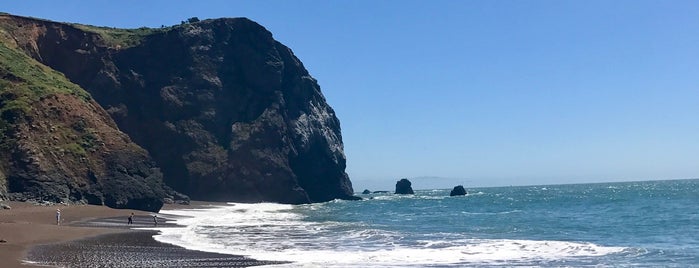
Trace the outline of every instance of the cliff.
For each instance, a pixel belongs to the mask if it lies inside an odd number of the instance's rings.
[[[55,202],[72,202],[81,201],[93,204],[102,204],[117,208],[132,208],[156,212],[162,206],[166,191],[162,182],[162,175],[145,150],[130,141],[129,137],[118,130],[116,124],[84,90],[69,81],[61,74],[44,66],[9,46],[14,43],[2,42],[0,46],[0,130],[0,196],[17,200],[31,199]]]
[[[60,23],[0,14],[0,27],[3,44],[35,60],[37,65],[50,67],[90,94],[84,94],[93,109],[79,114],[99,114],[123,139],[125,146],[134,150],[113,150],[129,157],[118,158],[132,164],[139,163],[156,173],[160,170],[165,184],[196,199],[222,201],[301,203],[329,201],[336,198],[354,199],[351,183],[345,171],[345,160],[339,122],[333,110],[326,102],[317,83],[290,49],[273,39],[272,34],[256,23],[245,18],[209,20],[159,29],[142,28],[129,30]],[[15,140],[41,148],[45,153],[54,152],[55,148],[23,136],[19,132],[14,134]],[[96,162],[106,151],[102,148],[91,147],[79,159]],[[4,173],[8,178],[27,169],[23,166],[1,169],[0,184]],[[79,168],[56,160],[67,170],[55,173],[72,178]],[[58,99],[53,106],[71,111],[75,108]],[[34,191],[21,188],[7,187],[7,192]],[[36,114],[37,121],[51,121],[46,115]],[[11,180],[23,182],[32,180],[33,175]],[[143,178],[159,181],[160,177],[143,174]],[[42,186],[48,188],[55,179],[51,178]],[[16,162],[18,158],[11,154],[10,159]],[[76,136],[85,135],[74,129]],[[11,148],[19,148],[19,144],[11,144]],[[157,185],[143,189],[159,189]],[[95,185],[87,179],[86,186]],[[3,75],[4,82],[11,80]]]

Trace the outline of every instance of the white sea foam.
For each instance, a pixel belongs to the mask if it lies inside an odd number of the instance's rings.
[[[402,200],[406,199],[411,200],[409,199],[422,200],[442,200],[451,197],[440,195],[442,196],[432,195],[408,195],[388,194],[386,195],[381,195],[373,196],[369,198],[365,199],[366,200]]]
[[[419,240],[405,240],[404,234],[363,226],[358,223],[345,223],[329,221],[319,222],[305,221],[304,216],[296,212],[299,206],[266,204],[233,204],[229,206],[198,210],[181,210],[161,211],[162,214],[177,216],[176,222],[181,228],[161,228],[161,234],[155,236],[156,240],[181,246],[190,249],[247,256],[261,260],[292,261],[287,267],[371,267],[478,264],[556,260],[577,257],[599,256],[621,252],[626,248],[601,246],[591,243],[502,239],[477,239],[436,234]],[[317,209],[319,206],[307,205],[302,209]]]
[[[470,215],[498,215],[516,213],[520,213],[524,211],[520,210],[512,210],[510,211],[492,212],[472,212],[462,211],[461,214]]]

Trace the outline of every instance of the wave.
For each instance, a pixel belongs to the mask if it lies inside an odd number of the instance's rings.
[[[421,247],[397,247],[389,249],[345,251],[319,250],[310,251],[298,248],[289,249],[283,252],[262,254],[252,257],[263,259],[290,260],[294,262],[286,265],[279,265],[274,267],[297,267],[302,266],[325,267],[394,267],[441,265],[449,266],[501,264],[534,263],[577,257],[603,256],[609,254],[622,252],[625,248],[615,247],[604,247],[588,243],[579,243],[559,241],[503,240],[475,240],[457,242],[464,244],[456,247],[453,242],[437,241],[432,241]]]
[[[300,211],[315,207],[274,204],[231,204],[227,206],[206,209],[166,210],[160,213],[175,218],[175,222],[182,227],[170,228],[160,228],[160,234],[154,236],[157,241],[178,245],[188,249],[247,256],[261,260],[294,262],[287,267],[311,266],[332,267],[377,267],[443,265],[508,263],[545,261],[579,257],[600,256],[622,252],[625,247],[609,247],[583,242],[469,238],[462,235],[443,233],[423,234],[417,238],[401,232],[378,229],[362,223],[356,223],[328,221],[308,221]]]
[[[516,209],[516,210],[505,211],[495,212],[474,212],[462,211],[461,214],[470,215],[501,215],[515,213],[520,213],[524,211],[520,210]]]
[[[381,195],[370,197],[364,200],[368,201],[373,200],[402,200],[406,199],[421,200],[442,200],[449,197],[448,195],[444,196],[417,195],[402,195],[394,194],[392,195]]]

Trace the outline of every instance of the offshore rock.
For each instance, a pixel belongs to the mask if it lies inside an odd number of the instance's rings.
[[[466,190],[465,189],[462,185],[457,185],[459,186],[455,186],[450,193],[450,196],[462,196],[467,194]]]
[[[395,195],[396,194],[414,194],[414,192],[411,186],[411,182],[408,179],[404,178],[400,180],[396,183]]]
[[[139,29],[127,30],[58,23],[8,15],[0,15],[16,47],[39,62],[58,71],[87,91],[115,122],[119,129],[128,135],[124,139],[146,149],[138,154],[109,151],[118,165],[105,165],[106,170],[93,173],[98,180],[104,174],[126,180],[148,180],[154,185],[116,183],[102,184],[110,189],[124,188],[124,192],[107,196],[89,180],[77,185],[68,183],[76,172],[59,172],[41,177],[25,168],[26,174],[13,179],[32,193],[56,191],[63,195],[81,187],[90,190],[80,194],[80,198],[121,206],[133,199],[148,203],[145,199],[127,196],[131,190],[155,189],[160,178],[172,189],[199,200],[254,202],[265,201],[295,204],[343,199],[354,199],[352,185],[345,171],[346,164],[339,122],[332,108],[327,104],[319,86],[289,48],[274,40],[271,33],[258,24],[245,18],[209,20],[159,29]],[[91,162],[96,156],[88,155],[84,161]],[[141,163],[129,165],[130,161]]]
[[[367,194],[371,194],[372,192],[370,190],[366,189],[361,193],[366,195]]]

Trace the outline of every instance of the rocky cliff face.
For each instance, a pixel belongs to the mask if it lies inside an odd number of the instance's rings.
[[[12,47],[17,44],[0,37],[3,41],[0,45],[0,120],[0,191],[0,197],[21,200],[29,199],[56,202],[83,202],[119,208],[131,208],[152,211],[159,210],[167,193],[162,181],[162,174],[144,150],[130,140],[128,136],[118,130],[116,125],[106,112],[87,93],[58,73],[35,61]]]
[[[353,199],[351,182],[345,172],[345,160],[339,122],[332,109],[326,102],[317,83],[289,49],[273,39],[271,33],[256,23],[244,18],[211,20],[161,29],[122,30],[63,24],[4,15],[0,19],[4,20],[6,34],[12,37],[22,51],[43,64],[57,70],[87,91],[129,137],[148,152],[162,172],[167,185],[196,199],[226,201],[267,201],[287,203],[321,202],[338,198]]]

